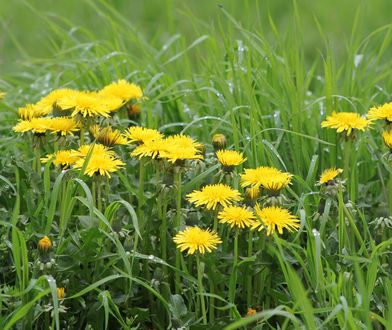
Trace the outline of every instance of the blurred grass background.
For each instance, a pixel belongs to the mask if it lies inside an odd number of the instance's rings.
[[[379,0],[368,1],[364,0],[341,0],[319,1],[299,0],[295,2],[285,0],[263,1],[248,0],[240,1],[205,1],[157,0],[143,1],[113,0],[104,2],[109,4],[123,16],[135,30],[124,32],[141,34],[152,47],[162,47],[174,34],[180,34],[188,44],[205,33],[222,40],[222,32],[231,30],[230,24],[218,8],[221,4],[243,27],[252,31],[263,31],[265,36],[273,40],[274,36],[268,19],[272,18],[278,31],[291,34],[290,24],[294,18],[295,6],[300,18],[299,24],[306,55],[309,60],[320,55],[324,42],[320,36],[320,28],[330,41],[337,54],[341,56],[351,36],[353,25],[357,28],[356,37],[363,37],[379,27],[390,23],[391,1]],[[57,24],[68,30],[69,36],[80,34],[86,42],[100,40],[109,42],[113,40],[113,22],[104,19],[96,7],[99,1],[83,0],[54,1],[50,0],[0,1],[0,16],[2,31],[0,38],[0,75],[19,71],[26,60],[50,58],[55,55],[59,48],[68,46],[63,34],[58,34],[48,20],[53,24]],[[142,55],[135,44],[126,44],[127,51]],[[363,11],[362,16],[355,22],[357,10]]]

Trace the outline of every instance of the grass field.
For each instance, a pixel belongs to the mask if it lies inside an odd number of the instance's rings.
[[[0,91],[7,94],[0,101],[0,279],[0,329],[392,329],[392,276],[390,270],[392,237],[392,137],[388,148],[381,134],[391,129],[391,119],[367,121],[365,130],[355,129],[349,136],[320,124],[335,112],[354,112],[365,118],[370,108],[389,102],[392,88],[392,41],[391,2],[386,0],[276,1],[124,1],[87,0],[79,1],[19,0],[0,2]],[[82,116],[84,112],[66,104],[67,98],[58,98],[42,116],[52,117],[75,114],[79,123],[73,134],[58,135],[46,130],[22,133],[13,130],[23,117],[18,109],[37,102],[54,90],[64,88],[81,91],[98,91],[122,78],[141,87],[144,96],[137,93],[109,111],[109,103],[117,101],[100,92],[92,102],[104,115]],[[197,232],[192,238],[195,245],[208,238],[211,250],[180,251],[178,233],[195,226],[215,231],[215,244],[210,232]],[[268,230],[265,209],[274,206],[291,214],[291,221],[282,232]],[[255,216],[241,229],[223,222],[229,204],[242,207]],[[216,157],[219,147],[239,151],[246,160],[232,168]],[[203,204],[193,193],[212,183],[229,185],[206,196],[218,204],[217,208]],[[126,145],[111,145],[120,138],[106,133],[90,133],[94,123],[128,133]],[[246,184],[246,172],[261,166],[274,168],[279,174],[262,174],[259,184]],[[136,125],[160,131],[166,139],[138,140],[132,130]],[[45,157],[58,151],[72,149],[74,160],[68,166],[58,166],[56,157]],[[137,153],[151,141],[162,146],[157,156]],[[344,170],[329,181],[319,177],[323,171],[334,167]],[[110,174],[91,169],[94,164],[99,168],[117,161]],[[176,143],[175,133],[193,137]],[[267,182],[287,180],[278,187]],[[233,196],[220,199],[228,188]],[[276,211],[270,221],[279,222]]]

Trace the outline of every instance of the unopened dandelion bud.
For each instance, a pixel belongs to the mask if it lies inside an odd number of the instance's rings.
[[[227,143],[225,135],[221,134],[215,134],[212,138],[212,143],[215,150],[218,150],[225,149]]]
[[[129,104],[127,108],[128,111],[128,115],[129,119],[134,120],[138,119],[139,118],[141,113],[141,109],[139,105],[137,104]]]
[[[64,287],[60,287],[58,288],[57,289],[57,294],[58,300],[60,300],[64,299],[65,295],[65,289]]]
[[[48,236],[44,236],[40,241],[39,239],[38,246],[39,250],[44,252],[48,252],[52,247],[52,243]]]
[[[251,316],[256,314],[258,312],[256,310],[252,308],[248,308],[246,316]]]
[[[260,195],[260,188],[256,186],[251,186],[253,187],[246,188],[245,191],[245,196],[247,200],[251,200],[253,201],[257,199]]]

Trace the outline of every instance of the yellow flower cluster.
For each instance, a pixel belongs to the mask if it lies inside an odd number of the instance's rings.
[[[154,159],[164,159],[171,163],[175,163],[179,161],[203,159],[202,152],[203,145],[197,142],[192,138],[188,136],[179,134],[177,135],[166,137],[157,130],[136,126],[128,129],[125,135],[129,140],[130,143],[136,142],[138,144],[132,152],[131,155],[139,158],[148,157]]]
[[[27,105],[18,109],[18,115],[20,120],[13,130],[21,133],[30,132],[37,134],[43,134],[47,132],[54,132],[62,135],[71,134],[81,128],[80,120],[87,118],[110,117],[116,111],[121,108],[129,101],[142,99],[143,95],[141,88],[124,80],[120,80],[105,86],[101,91],[81,91],[70,89],[55,89],[36,103]]]
[[[98,175],[111,177],[110,173],[115,172],[125,166],[125,163],[120,160],[114,152],[103,145],[95,144],[91,145],[83,145],[77,150],[72,149],[70,150],[61,150],[53,154],[48,155],[40,160],[45,163],[52,159],[55,166],[59,166],[63,169],[66,169],[72,166],[77,169],[81,169],[84,168],[84,174],[89,176]]]

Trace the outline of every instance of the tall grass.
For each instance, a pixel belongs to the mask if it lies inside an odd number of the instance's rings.
[[[134,328],[201,327],[199,300],[214,301],[217,318],[206,327],[231,329],[252,328],[262,329],[373,328],[392,328],[392,288],[389,268],[391,239],[388,178],[391,172],[377,125],[359,137],[351,147],[345,191],[332,198],[323,196],[315,184],[322,170],[332,166],[344,167],[344,150],[334,131],[320,128],[320,122],[333,111],[351,111],[364,114],[370,106],[388,101],[392,87],[391,28],[387,15],[390,3],[380,0],[373,6],[365,2],[349,1],[343,4],[335,0],[334,12],[322,2],[308,7],[305,1],[258,4],[249,1],[183,5],[176,1],[139,3],[119,2],[118,7],[106,1],[87,1],[66,3],[51,13],[44,9],[45,3],[22,1],[15,5],[2,3],[0,16],[7,31],[4,52],[6,65],[14,55],[19,61],[4,70],[0,88],[8,93],[1,105],[0,174],[1,253],[0,328],[89,328],[99,329]],[[208,182],[217,167],[207,167],[202,173],[178,178],[182,190],[163,186],[167,194],[181,193],[176,204],[164,199],[159,201],[163,213],[157,213],[155,190],[159,180],[142,181],[156,176],[149,167],[137,169],[136,160],[129,162],[126,170],[112,181],[107,206],[98,208],[84,177],[67,178],[67,173],[57,173],[47,164],[41,176],[32,170],[34,155],[29,141],[12,133],[17,107],[37,100],[53,88],[62,87],[97,89],[118,78],[125,78],[142,86],[148,98],[143,104],[141,123],[169,134],[181,132],[195,137],[210,148],[212,134],[224,133],[233,149],[242,150],[248,158],[246,166],[271,165],[296,175],[288,192],[292,210],[301,218],[301,229],[297,234],[263,238],[260,249],[247,256],[246,236],[240,237],[239,288],[245,288],[248,274],[255,279],[250,299],[238,288],[234,306],[228,300],[226,285],[230,280],[231,253],[222,263],[210,258],[202,262],[204,293],[198,293],[198,278],[186,256],[168,263],[164,260],[166,254],[154,245],[163,238],[153,235],[165,217],[187,224],[201,217],[184,199],[185,194]],[[37,267],[36,241],[44,234],[51,235],[56,244],[54,269],[43,274]],[[42,50],[22,19],[19,30],[3,16],[17,9],[16,17],[33,17],[34,26],[42,28],[47,39]],[[56,286],[66,286],[67,292],[63,311],[57,300]],[[69,17],[65,14],[80,6],[94,17]],[[174,260],[175,248],[170,236],[166,236],[169,260]],[[170,284],[177,275],[183,289],[175,291]],[[35,40],[33,45],[21,35],[20,30]],[[257,309],[256,315],[246,316],[247,308]]]

